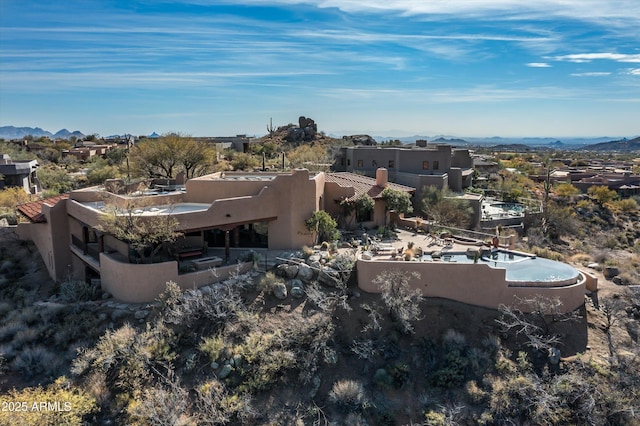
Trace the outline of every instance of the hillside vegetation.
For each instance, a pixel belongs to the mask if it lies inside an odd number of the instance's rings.
[[[73,424],[114,422],[118,424],[431,424],[637,424],[640,377],[638,345],[640,295],[619,290],[599,299],[599,311],[590,300],[584,308],[569,316],[524,315],[508,308],[500,312],[438,299],[421,300],[410,295],[402,285],[402,275],[382,278],[391,284],[385,296],[360,293],[350,281],[343,287],[307,286],[304,298],[275,299],[273,289],[285,280],[272,274],[250,273],[206,290],[181,293],[171,283],[156,304],[125,306],[84,292],[72,283],[50,284],[33,246],[5,238],[2,244],[2,296],[0,338],[2,360],[2,402],[52,400],[72,403],[71,411],[36,413],[0,413],[0,424]],[[549,338],[562,352],[563,360],[554,360],[539,342]],[[553,301],[531,300],[551,308]],[[523,323],[537,332],[523,331]]]

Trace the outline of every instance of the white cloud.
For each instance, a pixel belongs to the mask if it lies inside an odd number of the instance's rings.
[[[534,62],[530,63],[527,63],[526,65],[527,67],[540,68],[547,68],[551,67],[551,65],[547,63],[541,62]]]
[[[634,69],[630,69],[626,72],[630,75],[640,76],[640,68],[636,68]]]
[[[560,61],[566,61],[579,63],[590,62],[594,60],[610,60],[627,63],[640,63],[640,54],[623,54],[607,52],[601,52],[597,53],[589,53],[573,54],[556,56],[551,58]]]
[[[640,2],[633,0],[611,0],[607,1],[597,0],[538,0],[524,3],[520,0],[466,0],[446,1],[396,0],[274,0],[269,3],[290,5],[295,4],[305,4],[322,8],[336,8],[345,12],[356,13],[360,12],[369,13],[388,13],[393,12],[403,15],[431,15],[430,19],[439,16],[461,18],[465,17],[489,19],[511,17],[531,19],[555,17],[568,18],[600,23],[609,26],[617,26],[636,27],[640,20]],[[226,0],[227,3],[263,4],[265,0],[248,0],[232,1]],[[202,3],[204,0],[190,0]]]
[[[574,73],[570,74],[571,76],[578,77],[590,77],[607,76],[612,74],[609,72],[585,72],[583,73]]]

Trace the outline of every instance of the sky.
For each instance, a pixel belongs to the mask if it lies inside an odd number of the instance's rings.
[[[315,119],[319,130],[336,135],[363,133],[385,136],[434,135],[489,137],[631,137],[640,135],[640,0],[447,0],[68,0],[62,1],[0,0],[0,126],[39,127],[54,132],[62,128],[103,135],[178,132],[194,136],[265,135],[270,118],[275,126],[296,123],[301,115]]]

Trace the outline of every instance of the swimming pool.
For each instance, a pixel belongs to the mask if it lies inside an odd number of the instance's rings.
[[[505,281],[513,285],[532,285],[538,283],[551,283],[560,285],[577,283],[581,274],[574,268],[564,263],[521,253],[500,250],[495,252],[481,256],[477,261],[478,264],[484,264],[490,267],[505,269],[506,273]],[[454,252],[443,252],[440,258],[440,262],[461,263],[474,263],[474,256],[466,253]],[[438,261],[430,255],[424,255],[421,260],[428,261]]]

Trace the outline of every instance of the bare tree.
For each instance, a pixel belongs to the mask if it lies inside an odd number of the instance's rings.
[[[561,311],[562,303],[557,297],[553,299],[542,296],[538,296],[531,298],[520,299],[516,306],[500,305],[499,309],[501,316],[496,321],[501,328],[503,332],[513,332],[517,335],[523,335],[526,339],[526,345],[536,350],[549,351],[561,344],[561,337],[553,332],[553,326],[558,323],[578,320],[580,316],[578,311],[566,312]],[[523,306],[527,308],[522,310],[519,306]]]
[[[411,279],[420,279],[420,274],[416,272],[410,273],[398,270],[392,270],[383,272],[372,281],[381,289],[381,297],[393,321],[395,321],[400,325],[403,332],[411,334],[414,330],[412,322],[418,320],[421,313],[420,304],[422,297],[420,290],[416,289],[411,290],[410,283]]]

